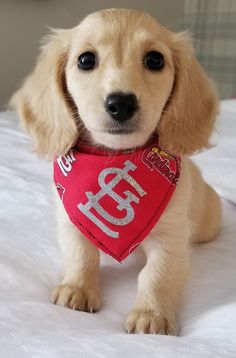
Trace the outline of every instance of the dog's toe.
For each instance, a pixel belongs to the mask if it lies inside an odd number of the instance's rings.
[[[165,318],[161,313],[157,313],[153,311],[134,310],[129,313],[126,319],[125,328],[128,333],[136,333],[155,334],[172,335],[176,335],[177,333],[176,325]]]
[[[65,306],[65,307],[81,311],[93,312],[97,311],[100,307],[101,303],[101,298],[99,289],[95,290],[96,289],[86,288],[80,287],[67,284],[63,284],[56,287],[54,289],[51,296],[51,302],[54,304]]]

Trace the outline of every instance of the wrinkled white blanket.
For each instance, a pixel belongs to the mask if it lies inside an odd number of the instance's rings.
[[[42,358],[68,358],[76,357],[83,358],[154,357],[163,358],[236,357],[236,206],[224,200],[224,222],[222,231],[217,241],[194,248],[192,256],[192,275],[187,286],[185,300],[179,318],[181,328],[180,337],[145,335],[128,335],[124,333],[123,326],[124,317],[131,307],[135,297],[138,271],[142,268],[142,262],[131,255],[122,265],[109,258],[102,258],[101,279],[103,298],[103,309],[95,314],[74,311],[50,304],[49,299],[51,288],[58,283],[61,266],[61,255],[56,241],[53,199],[51,195],[50,164],[38,159],[31,151],[31,142],[18,128],[18,122],[12,113],[1,113],[0,118],[0,310],[0,357],[19,358],[27,357]],[[235,170],[236,132],[236,125],[233,114],[226,110],[221,115],[221,124],[223,131],[222,147],[202,154],[201,164],[204,174],[223,196],[235,202],[235,171],[225,173],[221,172],[230,156],[231,167]],[[221,175],[225,175],[225,182]]]
[[[194,159],[197,164],[202,168],[205,179],[217,190],[220,195],[236,204],[236,100],[229,100],[221,102],[221,114],[219,117],[216,127],[216,133],[214,133],[211,143],[216,145],[212,149],[197,155]]]

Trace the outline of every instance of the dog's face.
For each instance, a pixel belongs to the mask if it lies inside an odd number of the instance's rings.
[[[73,32],[72,40],[65,72],[68,90],[74,102],[78,109],[80,118],[87,129],[94,143],[117,149],[134,147],[142,145],[147,141],[156,129],[164,107],[172,91],[175,73],[171,53],[167,43],[163,39],[166,31],[148,16],[138,16],[132,12],[125,15],[121,12],[117,14],[100,13],[91,15],[82,22]]]
[[[80,24],[71,30],[56,30],[43,48],[36,67],[23,86],[15,95],[13,99],[25,126],[34,138],[37,151],[47,155],[62,154],[76,143],[84,140],[114,149],[124,149],[144,145],[153,134],[158,133],[160,144],[175,154],[189,154],[207,145],[213,127],[217,106],[217,100],[211,85],[204,72],[194,57],[189,40],[185,34],[174,34],[160,25],[149,15],[138,11],[117,9],[100,11],[90,15]]]

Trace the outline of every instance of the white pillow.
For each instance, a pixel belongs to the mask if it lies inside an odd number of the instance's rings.
[[[221,111],[218,120],[215,133],[212,138],[212,143],[217,145],[211,149],[194,156],[192,158],[201,169],[204,177],[207,182],[214,187],[217,192],[223,197],[236,204],[236,100],[227,100],[221,102]]]

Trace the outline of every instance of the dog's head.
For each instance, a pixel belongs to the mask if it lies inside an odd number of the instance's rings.
[[[152,135],[158,133],[161,145],[175,154],[190,154],[208,145],[208,138],[212,131],[217,109],[217,100],[212,86],[203,70],[196,60],[188,36],[182,33],[176,34],[169,31],[156,22],[150,15],[138,11],[117,9],[112,9],[91,14],[76,27],[69,30],[56,30],[46,41],[34,71],[26,80],[23,86],[13,97],[13,102],[17,107],[24,124],[35,140],[37,151],[48,155],[63,154],[78,141],[82,140],[116,149],[124,149],[144,145]]]

